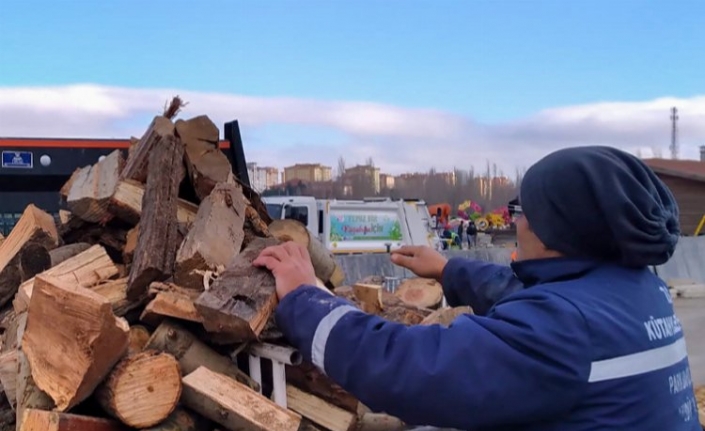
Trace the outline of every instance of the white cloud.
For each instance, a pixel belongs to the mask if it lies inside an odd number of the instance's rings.
[[[296,162],[319,161],[335,166],[338,156],[343,155],[349,164],[361,163],[369,156],[384,170],[394,173],[427,169],[432,166],[442,170],[454,167],[483,169],[488,159],[510,174],[518,167],[526,167],[548,152],[562,147],[592,144],[607,144],[649,155],[654,148],[666,155],[670,137],[669,108],[677,105],[680,115],[681,158],[698,157],[698,147],[705,141],[705,96],[685,99],[665,98],[640,102],[608,102],[548,109],[526,118],[490,125],[479,123],[470,118],[438,110],[412,109],[370,102],[330,101],[277,97],[270,98],[166,89],[142,89],[87,85],[50,87],[0,87],[0,136],[65,137],[125,137],[141,135],[153,115],[158,114],[166,101],[177,94],[190,103],[180,116],[185,117],[206,114],[218,125],[236,118],[240,121],[248,159],[263,164],[282,166]],[[270,145],[257,137],[263,129],[280,123],[312,131],[310,145],[303,146],[284,136],[279,137],[277,145]],[[346,137],[343,142],[322,142],[314,131],[326,128],[339,132]]]

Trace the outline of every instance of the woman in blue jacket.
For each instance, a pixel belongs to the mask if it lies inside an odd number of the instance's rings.
[[[477,314],[459,316],[450,327],[401,325],[364,313],[344,299],[332,296],[313,286],[316,280],[305,249],[289,242],[264,251],[254,264],[270,268],[276,279],[280,300],[276,313],[277,323],[289,341],[326,374],[376,412],[381,410],[412,424],[471,430],[573,431],[594,430],[646,431],[700,431],[684,337],[666,286],[648,267],[665,263],[673,253],[679,236],[678,210],[671,192],[640,159],[613,148],[595,146],[560,150],[545,157],[527,171],[520,188],[521,215],[517,219],[518,259],[510,267],[459,258],[448,259],[426,247],[406,247],[392,254],[393,262],[421,276],[440,280],[450,306],[471,305]]]

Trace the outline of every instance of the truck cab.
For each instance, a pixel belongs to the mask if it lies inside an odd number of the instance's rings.
[[[360,200],[318,200],[312,197],[300,196],[275,196],[262,198],[272,219],[291,219],[298,220],[308,228],[309,232],[319,238],[328,249],[335,254],[385,253],[406,245],[427,245],[436,248],[440,248],[440,240],[431,225],[431,219],[425,202],[418,200],[392,200],[388,198],[372,198]]]

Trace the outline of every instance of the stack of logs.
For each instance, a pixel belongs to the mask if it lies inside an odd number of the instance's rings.
[[[299,429],[399,429],[404,425],[394,418],[372,413],[309,363],[286,367],[286,408],[270,400],[271,382],[257,382],[239,368],[248,350],[263,343],[286,345],[271,316],[277,303],[274,280],[268,271],[251,266],[251,262],[264,247],[284,241],[298,241],[309,248],[320,286],[347,297],[369,312],[408,324],[448,322],[449,316],[465,310],[430,310],[441,303],[440,286],[422,279],[410,280],[393,296],[372,279],[351,288],[340,287],[345,278],[329,252],[297,221],[271,221],[258,195],[233,177],[231,164],[219,148],[219,130],[207,116],[175,121],[176,108],[154,118],[142,139],[135,139],[126,157],[117,150],[94,165],[78,169],[60,191],[68,209],[57,220],[34,205],[28,206],[10,234],[0,243],[0,316],[3,333],[0,351],[0,430],[47,431],[109,431],[135,429],[159,431],[265,430],[292,431]]]

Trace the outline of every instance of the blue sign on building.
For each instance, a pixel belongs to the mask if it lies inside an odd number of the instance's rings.
[[[33,153],[28,151],[2,151],[2,168],[8,168],[31,169],[33,168]]]

